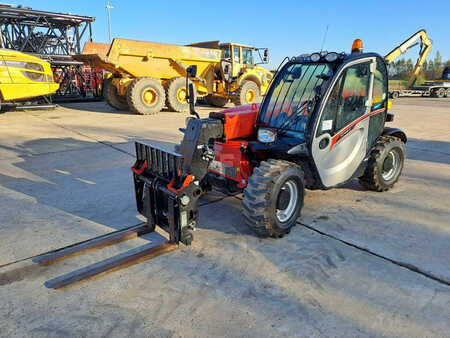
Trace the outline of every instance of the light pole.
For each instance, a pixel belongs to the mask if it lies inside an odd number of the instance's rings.
[[[106,0],[106,7],[108,19],[108,29],[109,43],[111,43],[111,23],[110,10],[114,8],[114,7],[110,5],[110,1],[108,0]]]

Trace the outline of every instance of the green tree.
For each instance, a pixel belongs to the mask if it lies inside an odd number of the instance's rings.
[[[426,76],[425,76],[427,80],[431,80],[433,78],[434,64],[432,60],[431,59],[428,63],[428,68],[426,74]]]

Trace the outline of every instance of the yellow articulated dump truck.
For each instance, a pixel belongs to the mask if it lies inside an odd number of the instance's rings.
[[[0,48],[0,102],[8,102],[22,100],[52,94],[58,90],[59,84],[55,83],[53,77],[53,73],[49,63],[37,57],[12,50]]]
[[[197,66],[197,76],[188,80],[194,85],[196,98],[203,97],[209,104],[221,107],[231,100],[236,105],[260,102],[261,98],[267,91],[272,75],[269,71],[259,66],[254,60],[259,56],[261,63],[268,63],[268,50],[232,43],[226,43],[220,44],[216,41],[198,43],[186,46],[129,40],[116,38],[111,45],[90,42],[86,42],[82,55],[74,55],[75,59],[106,70],[113,74],[104,82],[103,93],[106,100],[112,107],[121,110],[129,109],[139,114],[155,114],[162,110],[165,105],[172,111],[181,112],[189,112],[189,106],[186,99],[186,68],[192,65]]]

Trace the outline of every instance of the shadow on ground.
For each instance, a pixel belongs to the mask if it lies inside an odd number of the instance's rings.
[[[407,157],[408,159],[424,161],[446,164],[450,164],[450,142],[446,141],[426,140],[413,138],[408,140],[407,147]]]

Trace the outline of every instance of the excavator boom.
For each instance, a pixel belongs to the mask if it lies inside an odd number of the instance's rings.
[[[420,43],[420,47],[419,56],[413,70],[411,77],[408,82],[408,88],[414,84],[421,69],[432,47],[431,41],[425,30],[422,29],[414,34],[394,49],[384,57],[387,63],[390,64],[402,54],[406,52],[406,51]]]

